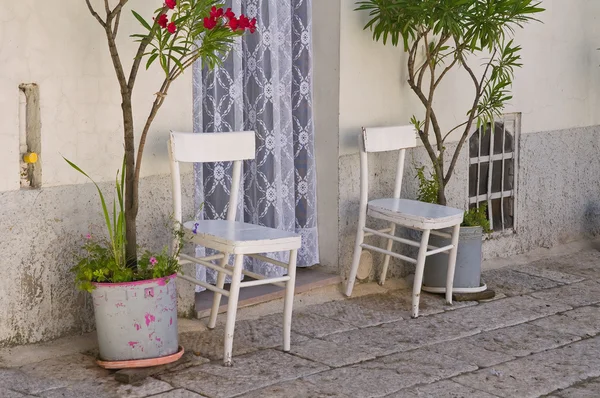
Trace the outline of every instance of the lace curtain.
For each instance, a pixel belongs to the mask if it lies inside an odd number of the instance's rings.
[[[222,67],[209,71],[201,65],[194,66],[194,133],[252,130],[256,132],[256,159],[244,163],[242,194],[243,200],[238,209],[238,220],[299,233],[302,237],[302,246],[298,254],[298,266],[310,266],[318,263],[316,193],[316,179],[312,107],[311,0],[229,0],[227,5],[235,12],[257,19],[257,31],[253,34],[247,34],[238,40]],[[197,219],[226,219],[232,166],[228,163],[212,163],[195,166]],[[245,269],[267,276],[281,276],[286,272],[279,267],[246,258]],[[196,278],[214,283],[217,277],[212,270],[198,265]],[[288,253],[279,253],[272,257],[287,262]],[[198,255],[203,255],[203,248],[197,248]]]

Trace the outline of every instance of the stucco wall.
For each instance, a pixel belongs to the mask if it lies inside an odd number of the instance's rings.
[[[526,252],[539,247],[547,248],[576,240],[587,239],[600,234],[600,159],[597,155],[600,150],[600,126],[595,126],[527,134],[522,136],[519,147],[519,171],[517,185],[518,193],[515,233],[494,235],[485,241],[483,247],[483,259],[509,256]],[[351,262],[358,217],[359,193],[359,172],[356,166],[359,162],[358,154],[340,157],[340,181],[346,181],[340,187],[340,244],[339,262],[341,275],[346,276]],[[389,152],[372,155],[369,161],[370,175],[370,192],[373,197],[389,197],[393,192],[393,178],[397,154]],[[422,146],[407,152],[407,168],[404,175],[402,197],[415,199],[418,189],[414,164],[427,161],[427,154]],[[468,161],[463,151],[457,167],[457,173],[447,190],[450,206],[464,208],[464,187],[468,184]],[[397,262],[390,269],[390,275],[404,275],[415,267]],[[373,276],[378,275],[383,256],[374,255]],[[381,244],[381,238],[372,237],[377,243]],[[448,150],[454,150],[456,144],[450,144]],[[410,249],[403,246],[395,246],[404,250]]]
[[[60,7],[54,2],[30,0],[6,2],[0,15],[0,122],[0,191],[19,189],[19,83],[38,83],[40,90],[42,137],[43,187],[85,182],[83,177],[73,171],[62,159],[61,154],[74,161],[99,180],[112,180],[122,158],[121,114],[119,89],[109,56],[104,31],[90,14],[83,0],[71,1]],[[187,130],[191,129],[191,70],[172,86],[170,94],[154,124],[148,140],[143,176],[169,172],[163,135],[170,129]],[[140,131],[163,77],[159,65],[154,65],[150,71],[141,70],[134,94],[136,131]],[[118,40],[125,69],[129,70],[137,46],[128,35],[141,32],[141,28],[128,8],[123,14]],[[131,7],[149,19],[160,1],[130,0]],[[103,1],[94,1],[99,10],[103,10]]]
[[[119,89],[109,56],[103,30],[90,14],[83,0],[60,2],[21,0],[5,3],[0,14],[0,156],[0,272],[3,276],[0,280],[0,345],[40,341],[90,329],[92,313],[84,295],[75,290],[70,269],[74,264],[74,254],[88,231],[103,231],[98,198],[94,187],[64,162],[62,155],[74,161],[98,181],[113,181],[122,160],[123,144]],[[190,70],[173,85],[170,94],[154,124],[148,139],[142,168],[141,201],[138,227],[140,246],[158,249],[170,242],[166,224],[172,208],[166,144],[168,130],[190,131],[192,126],[192,103],[191,74]],[[40,89],[43,182],[41,190],[19,189],[19,87],[20,83],[37,83]],[[118,41],[126,70],[131,64],[136,48],[129,35],[141,31],[130,11],[131,7],[149,18],[161,1],[132,0],[123,14]],[[149,72],[141,69],[134,94],[134,103],[136,131],[140,132],[162,77],[160,68],[154,67]],[[184,168],[186,196],[191,202],[194,187],[189,168]],[[112,183],[101,183],[102,188],[110,192]],[[102,11],[102,1],[92,1]]]
[[[339,152],[339,101],[340,79],[340,0],[328,0],[319,2],[319,6],[313,8],[313,82],[314,94],[313,101],[314,107],[315,147],[317,174],[317,199],[320,260],[322,265],[337,271],[338,257],[338,175],[337,160]]]
[[[544,23],[530,23],[522,30],[518,30],[515,40],[523,49],[521,54],[524,67],[516,70],[512,98],[505,112],[523,112],[522,133],[549,131],[600,124],[600,114],[597,109],[600,86],[600,52],[596,50],[599,46],[600,29],[596,26],[600,13],[600,2],[593,0],[544,0],[541,5],[547,10],[538,17]],[[362,29],[369,18],[366,13],[355,11],[355,1],[342,2],[341,15],[340,60],[340,156],[357,152],[356,137],[362,125],[373,126],[401,123],[406,124],[413,114],[423,119],[422,107],[406,82],[406,57],[402,49],[372,41],[371,32]],[[436,95],[438,117],[443,127],[451,127],[462,122],[472,100],[473,85],[465,71],[460,69],[448,74]],[[483,62],[479,59],[469,61],[475,69]]]
[[[484,247],[485,257],[506,256],[585,237],[596,231],[599,164],[593,160],[597,156],[594,150],[598,145],[598,128],[583,128],[600,124],[599,102],[600,94],[600,52],[596,51],[600,34],[597,21],[600,14],[600,2],[592,0],[544,0],[541,5],[547,10],[539,16],[543,23],[531,23],[517,33],[516,41],[523,47],[522,56],[524,67],[516,72],[513,90],[514,97],[505,112],[522,112],[521,165],[519,180],[519,229],[517,235],[487,241]],[[362,126],[407,124],[413,113],[422,118],[423,111],[406,82],[406,57],[401,48],[374,42],[369,31],[362,30],[369,16],[355,11],[355,1],[347,1],[341,5],[339,127],[339,270],[345,276],[351,260],[357,216],[359,193],[359,160],[357,152],[357,137]],[[463,121],[474,88],[464,70],[458,70],[449,75],[437,94],[437,111],[443,128],[451,127]],[[394,175],[395,154],[376,154],[370,161],[371,171],[376,178],[370,188],[371,197],[391,194]],[[467,182],[467,161],[464,152],[447,192],[450,205],[464,208]],[[403,196],[414,199],[416,192],[415,171],[408,167]],[[430,164],[420,146],[407,156],[407,163]],[[482,62],[474,58],[472,65],[477,66]],[[406,270],[395,269],[398,275]],[[451,151],[454,143],[446,145]]]

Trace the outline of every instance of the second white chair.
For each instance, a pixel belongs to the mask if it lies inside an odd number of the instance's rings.
[[[365,128],[359,138],[361,180],[359,218],[353,260],[346,288],[346,295],[351,296],[357,273],[362,250],[365,249],[384,254],[385,256],[379,284],[384,284],[391,256],[412,263],[416,265],[412,299],[412,317],[418,318],[420,294],[426,257],[438,253],[448,253],[448,266],[446,286],[446,301],[452,304],[452,290],[460,227],[465,213],[461,210],[439,205],[404,199],[400,199],[406,148],[416,147],[416,132],[413,126],[399,126],[380,128]],[[394,197],[368,201],[368,174],[367,153],[399,150]],[[420,242],[395,236],[396,225],[423,232]],[[394,241],[419,248],[416,259],[392,251]],[[367,215],[374,218],[390,222],[389,228],[378,230],[365,227]],[[451,238],[451,244],[443,247],[435,247],[428,244],[430,234]],[[364,243],[364,238],[372,235],[384,238],[386,242],[386,249]],[[452,228],[451,234],[441,231],[447,228]]]
[[[184,241],[216,250],[219,254],[201,258],[180,254],[180,263],[196,263],[217,271],[218,275],[216,286],[198,280],[187,275],[178,275],[178,277],[203,287],[215,293],[208,326],[211,330],[215,327],[222,295],[228,296],[227,315],[224,344],[224,363],[227,367],[232,365],[233,340],[238,301],[240,288],[268,284],[273,284],[285,288],[283,324],[283,351],[289,351],[296,270],[297,252],[301,245],[301,237],[294,233],[235,221],[238,201],[243,160],[255,158],[255,133],[245,132],[192,134],[172,132],[170,136],[169,149],[173,188],[174,214],[177,229],[183,224],[184,232]],[[226,220],[189,221],[182,224],[182,205],[180,172],[179,163],[226,162],[233,162],[232,182]],[[288,269],[287,276],[268,278],[243,269],[244,255]],[[284,263],[267,257],[259,253],[285,252],[289,250],[289,263]],[[232,278],[229,291],[224,289],[226,274]],[[235,258],[233,266],[227,265],[231,254]],[[241,282],[242,274],[255,279]],[[219,260],[218,265],[211,262],[215,260]]]

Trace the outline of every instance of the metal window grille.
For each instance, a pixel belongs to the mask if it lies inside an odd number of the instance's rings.
[[[516,219],[515,214],[517,194],[518,144],[520,129],[520,114],[508,114],[493,122],[483,125],[474,131],[469,139],[469,181],[468,204],[470,208],[477,208],[486,202],[490,228],[495,232],[501,232],[515,229]]]

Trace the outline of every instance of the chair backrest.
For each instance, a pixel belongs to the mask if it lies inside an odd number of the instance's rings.
[[[255,159],[255,134],[252,130],[243,132],[207,133],[191,133],[171,132],[169,142],[169,152],[172,180],[174,215],[176,222],[182,223],[182,204],[180,171],[179,162],[195,163],[218,162],[233,161],[231,192],[227,214],[227,220],[235,220],[241,180],[242,160]]]
[[[368,170],[367,153],[372,152],[399,151],[394,192],[394,198],[400,198],[405,158],[405,153],[407,148],[417,147],[417,134],[413,125],[407,126],[378,127],[374,128],[363,128],[362,134],[359,137],[359,141],[361,168],[361,202],[367,203],[368,199]]]

